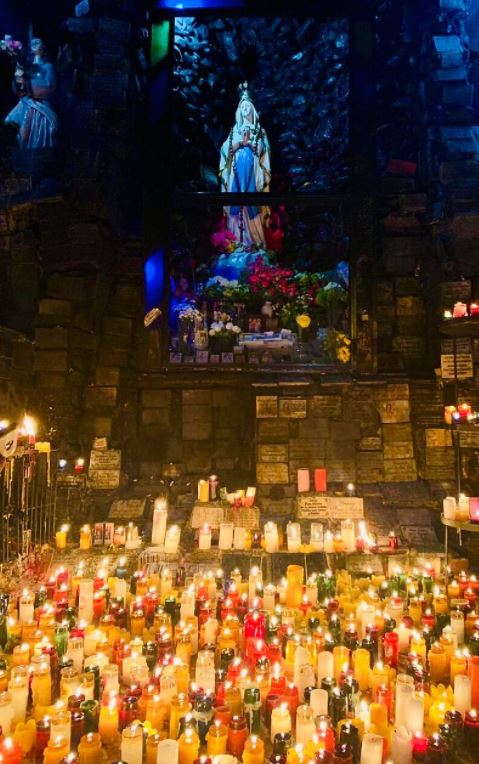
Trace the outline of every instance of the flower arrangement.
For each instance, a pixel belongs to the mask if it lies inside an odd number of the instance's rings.
[[[227,230],[224,218],[219,227],[213,233],[210,240],[215,249],[222,253],[230,253],[234,251],[237,243],[237,236],[232,232]]]
[[[4,51],[9,55],[13,57],[17,58],[19,54],[23,49],[23,45],[21,41],[16,40],[15,41],[11,35],[5,35],[3,39],[4,40],[0,40],[0,50]]]
[[[215,312],[213,321],[210,325],[209,332],[210,337],[223,338],[231,338],[240,334],[241,332],[241,328],[232,322],[231,318],[228,314]]]
[[[196,321],[203,320],[204,317],[202,313],[198,310],[194,304],[183,304],[178,313],[178,319],[182,321]]]
[[[339,361],[340,363],[345,364],[349,362],[351,357],[350,344],[351,346],[351,339],[345,334],[333,329],[328,332],[325,343],[326,350],[330,356],[332,358]]]

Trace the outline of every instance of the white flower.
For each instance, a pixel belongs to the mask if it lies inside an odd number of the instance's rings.
[[[227,331],[233,331],[234,327],[233,328],[233,324],[230,320],[226,325],[225,327]]]
[[[216,333],[215,329],[211,328],[210,327],[209,334],[210,336],[214,336]]]
[[[241,328],[239,326],[235,325],[232,330],[233,332],[237,334],[241,333]]]

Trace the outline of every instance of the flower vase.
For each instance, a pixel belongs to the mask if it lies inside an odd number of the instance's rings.
[[[219,334],[211,338],[211,347],[213,351],[219,354],[228,352],[232,352],[235,345],[235,338],[232,334],[228,332],[227,334]]]

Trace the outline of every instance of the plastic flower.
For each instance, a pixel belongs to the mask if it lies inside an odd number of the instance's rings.
[[[305,329],[309,327],[311,323],[311,317],[306,314],[301,314],[296,317],[296,321],[299,327],[303,329]]]

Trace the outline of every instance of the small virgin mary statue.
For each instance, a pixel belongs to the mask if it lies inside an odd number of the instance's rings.
[[[260,126],[259,117],[249,94],[247,81],[240,86],[240,100],[235,114],[236,121],[221,149],[219,174],[222,192],[268,192],[271,174],[269,142],[265,130]],[[228,230],[234,233],[242,248],[265,248],[265,239],[263,221],[268,208],[252,206],[232,206],[225,209]]]

